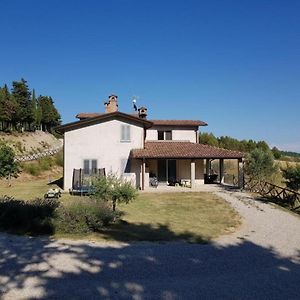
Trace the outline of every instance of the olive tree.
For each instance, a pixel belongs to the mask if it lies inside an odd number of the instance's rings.
[[[113,211],[115,211],[117,203],[123,202],[126,203],[130,203],[128,202],[137,198],[137,192],[130,182],[128,182],[112,174],[110,174],[106,176],[99,176],[94,178],[92,182],[93,190],[91,198],[102,201],[108,201],[112,202]]]

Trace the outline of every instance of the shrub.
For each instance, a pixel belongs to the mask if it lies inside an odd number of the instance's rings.
[[[0,229],[15,233],[38,234],[50,234],[54,232],[53,221],[55,211],[59,204],[56,200],[44,199],[36,199],[29,202],[21,200],[14,200],[13,198],[5,196],[0,201]]]
[[[43,171],[47,171],[51,169],[54,164],[53,162],[53,158],[49,156],[50,157],[44,157],[39,159],[38,162],[39,165],[41,170]]]
[[[33,176],[36,176],[40,175],[41,171],[40,165],[38,163],[34,162],[32,163],[25,163],[21,166],[23,166],[23,170],[27,173],[28,173]]]
[[[75,200],[65,206],[60,206],[57,212],[57,216],[55,222],[55,227],[57,232],[68,233],[80,233],[95,232],[100,231],[103,227],[108,225],[112,222],[118,217],[117,213],[113,212],[111,208],[105,203],[101,202],[97,202],[88,198],[81,200]]]
[[[63,233],[79,233],[98,232],[117,218],[118,214],[111,209],[107,203],[101,202],[97,202],[88,198],[73,201],[66,206],[60,205],[58,201],[53,199],[36,199],[32,201],[14,200],[13,198],[5,196],[0,201],[0,229],[13,233],[37,235],[42,234],[52,234],[56,232]]]
[[[13,176],[16,177],[20,170],[19,169],[19,165],[15,160],[15,155],[12,149],[8,146],[4,144],[0,146],[0,178],[5,177]]]
[[[91,196],[92,199],[103,201],[111,201],[114,212],[116,209],[116,204],[119,202],[123,202],[127,203],[132,200],[136,199],[137,195],[137,192],[130,182],[125,181],[114,175],[110,174],[107,176],[99,176],[94,178],[92,182],[93,188],[93,193]]]
[[[300,188],[300,165],[298,165],[294,167],[289,166],[285,169],[282,169],[282,174],[285,179],[286,186],[291,189],[298,191]]]
[[[61,151],[59,152],[55,155],[55,163],[57,166],[61,166],[62,168],[64,165],[64,163],[63,152]]]

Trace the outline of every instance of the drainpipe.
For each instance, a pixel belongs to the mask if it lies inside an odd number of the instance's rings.
[[[143,158],[142,161],[142,190],[146,189],[145,188],[145,158]]]

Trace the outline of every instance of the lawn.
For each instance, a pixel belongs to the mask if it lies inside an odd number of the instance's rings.
[[[239,225],[239,217],[235,211],[223,200],[211,193],[201,192],[191,193],[140,193],[138,199],[128,205],[123,204],[118,207],[124,214],[121,223],[115,225],[101,233],[103,238],[114,239],[125,241],[136,240],[158,241],[173,240],[183,240],[191,242],[206,242],[223,234],[231,232]]]
[[[128,204],[120,204],[118,207],[122,214],[121,219],[118,223],[111,225],[98,233],[86,235],[72,235],[74,234],[62,235],[56,232],[55,237],[81,238],[106,241],[169,241],[182,240],[190,242],[206,242],[223,234],[231,232],[239,225],[239,217],[235,211],[223,200],[211,193],[190,193],[140,193],[136,200]],[[0,182],[0,195],[9,195],[17,199],[31,200],[37,197],[43,197],[43,195],[49,188],[57,186],[47,185],[48,181],[44,179],[40,179],[27,182],[15,182],[12,187],[8,187],[5,182]],[[69,203],[77,197],[67,194],[63,194],[61,200],[64,204]]]

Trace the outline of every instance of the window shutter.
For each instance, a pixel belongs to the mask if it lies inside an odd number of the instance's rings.
[[[89,175],[89,160],[84,160],[84,167],[83,170],[84,168],[83,172],[84,170],[84,175]]]
[[[97,172],[97,160],[92,160],[91,163],[92,170],[92,174],[96,174]]]

